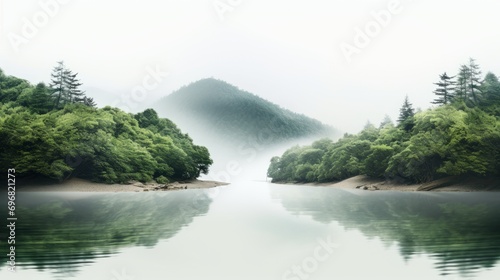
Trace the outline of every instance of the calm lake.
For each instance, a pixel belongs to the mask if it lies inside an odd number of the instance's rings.
[[[500,279],[500,193],[418,193],[351,191],[317,187],[276,185],[264,182],[237,182],[230,185],[212,189],[146,193],[17,193],[16,260],[19,266],[17,274],[8,272],[6,262],[6,231],[2,229],[0,279],[75,279],[110,280],[171,279],[180,280],[215,279],[248,280],[362,279]],[[6,221],[5,210],[1,220]]]

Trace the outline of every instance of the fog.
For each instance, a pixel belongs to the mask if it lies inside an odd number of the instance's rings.
[[[246,0],[166,1],[110,1],[44,0],[29,1],[1,0],[0,5],[1,22],[0,67],[9,74],[27,78],[32,82],[49,81],[50,72],[56,61],[64,60],[69,68],[78,73],[89,94],[101,105],[128,102],[132,110],[139,110],[160,97],[184,85],[202,78],[213,77],[226,81],[289,109],[313,117],[347,132],[358,132],[368,120],[377,123],[387,114],[396,119],[403,97],[408,94],[416,107],[429,108],[435,83],[442,72],[454,73],[470,57],[476,58],[484,71],[500,72],[497,35],[500,19],[496,14],[500,6],[499,1],[412,1],[408,0],[367,1],[283,1]],[[169,75],[160,79],[156,87],[147,91],[147,98],[130,101],[132,92],[148,74],[148,67],[160,69]]]
[[[230,148],[226,145],[207,145],[211,153],[214,163],[211,167],[208,175],[202,175],[199,179],[206,180],[211,180],[227,182],[250,181],[269,181],[272,179],[267,177],[267,169],[270,163],[270,159],[275,156],[280,156],[289,148],[296,145],[308,145],[312,143],[314,139],[298,139],[300,140],[290,141],[279,145],[265,146],[260,141],[246,142],[241,142],[236,148]]]
[[[416,107],[424,109],[430,107],[438,75],[446,71],[452,75],[471,57],[475,58],[485,74],[488,70],[500,75],[498,30],[500,2],[492,0],[478,2],[445,0],[437,2],[428,0],[342,1],[229,0],[123,1],[35,0],[26,1],[0,0],[0,66],[7,74],[27,78],[31,83],[49,82],[51,69],[62,59],[70,69],[78,73],[88,95],[94,98],[99,106],[112,105],[133,112],[152,106],[158,99],[185,85],[203,78],[212,77],[223,80],[290,110],[310,116],[345,132],[356,133],[369,121],[378,124],[387,114],[394,120],[406,94]],[[205,139],[194,139],[202,144]]]
[[[199,179],[229,182],[247,181],[250,180],[260,181],[271,180],[266,177],[271,158],[274,156],[280,156],[288,149],[296,145],[308,145],[324,136],[314,136],[303,138],[291,139],[284,141],[280,141],[276,138],[279,136],[273,133],[272,127],[262,127],[258,132],[254,134],[242,132],[244,135],[220,133],[220,126],[207,124],[207,122],[200,122],[200,116],[195,116],[191,117],[181,114],[162,112],[161,105],[155,109],[159,111],[159,117],[170,117],[180,128],[192,138],[197,145],[202,145],[207,147],[213,160],[210,170],[209,175],[202,175]],[[340,135],[337,131],[332,131],[328,138],[337,139]]]

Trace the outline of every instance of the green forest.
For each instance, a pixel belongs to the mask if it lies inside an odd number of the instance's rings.
[[[135,180],[143,182],[155,180],[159,183],[166,183],[171,180],[183,180],[196,178],[202,173],[206,174],[212,162],[207,148],[193,144],[193,140],[168,119],[159,118],[154,110],[148,109],[141,113],[131,114],[112,107],[96,108],[95,102],[80,89],[81,84],[76,74],[67,68],[62,61],[53,70],[50,84],[40,83],[34,85],[23,79],[6,75],[0,69],[0,144],[2,148],[0,163],[1,169],[15,168],[18,177],[29,177],[42,176],[62,181],[72,177],[77,177],[105,183],[125,183]]]
[[[432,102],[436,107],[417,113],[406,96],[396,124],[388,117],[378,126],[368,123],[362,131],[356,135],[346,134],[339,140],[335,142],[329,139],[322,139],[309,146],[296,146],[289,149],[280,157],[272,157],[267,175],[275,182],[324,182],[337,181],[359,175],[366,175],[378,178],[395,179],[411,182],[422,183],[449,176],[500,176],[500,83],[498,77],[490,72],[483,77],[479,65],[471,58],[468,63],[461,66],[456,76],[448,76],[447,72],[440,75],[436,83],[435,98]]]

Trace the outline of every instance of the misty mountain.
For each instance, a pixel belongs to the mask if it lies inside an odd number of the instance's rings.
[[[225,174],[210,178],[217,180],[226,180],[229,175],[240,175],[257,166],[267,166],[272,155],[286,146],[308,143],[313,140],[324,137],[336,137],[336,130],[312,118],[287,110],[260,97],[220,80],[209,78],[195,82],[183,87],[158,101],[153,107],[160,116],[168,118],[176,123],[196,141],[208,147],[214,160],[214,164],[211,169],[211,174]],[[257,171],[265,178],[265,170]],[[228,175],[232,169],[239,171]]]
[[[251,93],[242,90],[223,81],[210,78],[200,80],[182,88],[163,98],[155,107],[161,115],[170,119],[179,124],[182,128],[195,134],[200,130],[207,132],[221,134],[227,139],[246,140],[253,137],[270,144],[279,143],[298,138],[330,136],[336,132],[332,128],[323,124],[319,121],[283,108]]]

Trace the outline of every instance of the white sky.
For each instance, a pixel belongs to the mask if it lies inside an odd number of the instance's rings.
[[[368,120],[378,124],[387,113],[395,120],[406,93],[416,107],[428,108],[433,98],[434,83],[443,71],[453,74],[470,57],[476,58],[485,74],[488,70],[500,75],[500,16],[500,1],[491,0],[475,1],[468,0],[460,1],[401,0],[388,23],[348,62],[340,47],[343,42],[355,46],[356,27],[363,30],[369,25],[375,31],[373,12],[385,11],[392,1],[260,0],[93,1],[75,0],[0,0],[0,67],[8,74],[26,78],[32,82],[49,81],[51,69],[57,61],[64,60],[67,66],[78,74],[88,93],[102,105],[118,99],[129,99],[133,88],[141,85],[148,73],[145,67],[158,68],[170,74],[155,88],[147,93],[148,101],[132,100],[140,107],[191,82],[208,77],[221,79],[294,111],[308,115],[348,132],[358,132]],[[224,12],[222,21],[213,3],[225,3],[232,6],[232,10]],[[28,22],[33,23],[36,30],[31,30]],[[52,3],[46,9],[42,3]],[[18,46],[12,43],[13,38],[17,39]]]

